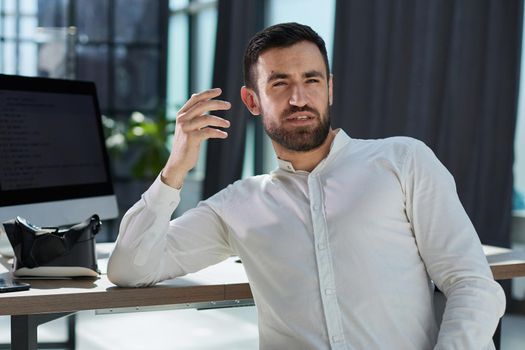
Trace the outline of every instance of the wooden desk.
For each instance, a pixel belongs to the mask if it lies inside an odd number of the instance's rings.
[[[251,293],[242,265],[229,260],[196,273],[164,282],[148,288],[118,288],[110,282],[105,274],[96,279],[86,278],[55,280],[20,280],[31,284],[31,289],[27,291],[6,293],[0,294],[0,315],[20,315],[48,313],[72,312],[86,310],[107,309],[161,305],[182,304],[209,302],[232,301],[252,298]]]
[[[11,315],[11,348],[15,350],[36,349],[38,325],[74,312],[84,310],[101,310],[106,313],[116,309],[138,310],[149,307],[162,306],[171,306],[187,308],[205,308],[239,306],[253,303],[252,296],[242,264],[235,263],[233,258],[196,273],[164,282],[148,288],[118,288],[109,282],[105,274],[96,279],[40,280],[29,280],[32,288],[28,291],[0,294],[0,315]],[[508,279],[525,275],[525,252],[518,252],[498,247],[484,246],[484,250],[496,280]],[[5,277],[10,273],[5,270],[0,277]]]
[[[492,271],[495,280],[502,280],[525,276],[525,251],[518,251],[499,247],[484,245],[483,249]]]
[[[17,350],[37,349],[37,327],[41,324],[81,310],[101,310],[105,311],[123,308],[129,310],[137,310],[157,306],[176,306],[180,308],[208,308],[253,305],[253,299],[243,267],[232,258],[194,274],[167,281],[148,288],[119,288],[110,283],[105,274],[97,278],[50,280],[22,280],[31,283],[31,289],[27,291],[0,294],[0,315],[11,315],[11,349]],[[9,277],[9,271],[4,271],[0,277]]]

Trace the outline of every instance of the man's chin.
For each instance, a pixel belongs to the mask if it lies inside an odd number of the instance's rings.
[[[280,126],[262,123],[266,133],[273,141],[289,151],[296,152],[308,152],[316,149],[323,145],[329,135],[330,127],[330,120],[328,114],[326,120],[318,119],[316,123],[312,123],[312,125],[293,126],[282,123]]]
[[[289,135],[288,142],[282,142],[282,143],[278,141],[283,147],[291,151],[298,152],[307,152],[312,151],[318,148],[323,144],[327,137],[327,134],[322,139],[315,139],[313,133],[309,132],[304,132],[302,133],[294,133],[294,135]]]

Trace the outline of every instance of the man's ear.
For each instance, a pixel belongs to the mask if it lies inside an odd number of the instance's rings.
[[[329,105],[332,106],[333,102],[333,74],[330,74],[328,84],[329,101]]]
[[[245,86],[242,86],[241,89],[240,94],[241,92],[241,98],[243,102],[252,115],[256,116],[261,114],[260,112],[260,108],[258,98],[256,92],[251,89]]]

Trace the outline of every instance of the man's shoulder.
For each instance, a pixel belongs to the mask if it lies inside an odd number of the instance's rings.
[[[396,157],[405,157],[410,150],[419,145],[423,145],[423,142],[412,137],[404,136],[395,136],[379,139],[352,139],[352,149],[357,152],[376,154],[385,154]]]
[[[271,180],[271,175],[267,174],[258,175],[252,176],[242,179],[236,181],[232,184],[227,187],[232,191],[239,192],[251,191],[262,186],[267,182]]]
[[[239,204],[246,203],[252,199],[255,194],[263,192],[271,181],[271,175],[267,174],[257,175],[238,180],[228,186],[216,194],[209,198],[208,202],[225,207],[229,207],[234,204],[239,205]]]

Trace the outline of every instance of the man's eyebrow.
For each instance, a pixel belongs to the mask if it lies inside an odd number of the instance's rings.
[[[268,77],[267,82],[268,83],[275,80],[281,79],[285,79],[289,77],[289,74],[276,72],[274,72]]]
[[[306,72],[302,75],[306,78],[310,78],[315,77],[323,78],[325,77],[323,73],[319,71],[315,70],[313,70],[311,71]]]
[[[273,72],[267,79],[267,83],[269,83],[275,80],[284,79],[290,78],[290,74],[277,72]],[[312,70],[304,73],[301,75],[305,78],[311,78],[315,77],[319,78],[323,78],[326,76],[320,71],[316,70]]]

